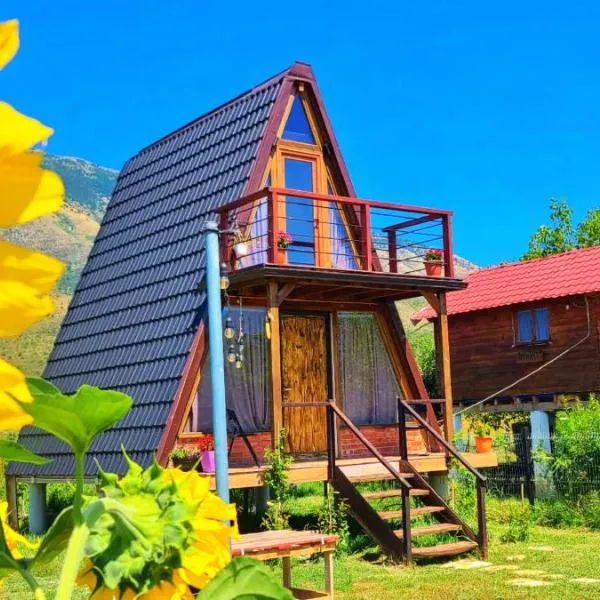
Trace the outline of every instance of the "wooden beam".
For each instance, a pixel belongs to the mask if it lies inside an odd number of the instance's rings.
[[[453,427],[453,404],[451,375],[450,352],[446,295],[444,291],[438,294],[439,306],[438,318],[434,321],[434,332],[440,377],[440,381],[442,389],[442,394],[446,401],[445,408],[445,421],[444,426],[446,438],[452,444],[454,434]]]
[[[287,298],[296,287],[296,284],[292,283],[285,283],[279,291],[277,295],[277,301],[279,307],[283,301]]]
[[[440,309],[440,305],[438,297],[435,292],[432,292],[424,289],[421,293],[426,300],[434,311],[439,315]]]
[[[18,512],[17,489],[17,481],[15,476],[10,476],[5,476],[5,488],[6,498],[8,505],[8,523],[14,530],[18,531]]]
[[[283,422],[282,395],[281,370],[280,315],[278,300],[278,286],[276,281],[269,281],[267,285],[267,298],[268,314],[271,334],[269,340],[271,372],[271,398],[273,410],[272,415],[272,442],[274,446],[278,441]]]
[[[157,460],[161,465],[165,466],[168,460],[168,455],[174,445],[182,423],[194,385],[208,346],[205,336],[205,322],[202,321],[197,330],[181,376],[178,388],[175,394],[171,408],[157,451]]]
[[[383,228],[382,232],[383,231],[387,233],[390,232],[394,232],[403,228],[414,226],[434,220],[440,218],[440,215],[433,214],[429,214],[418,218],[416,218],[405,221]]]

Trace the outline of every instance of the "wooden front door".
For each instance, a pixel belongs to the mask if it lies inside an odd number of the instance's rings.
[[[327,324],[326,315],[316,315],[282,314],[281,327],[281,355],[283,403],[294,403],[323,402],[329,399]],[[326,415],[326,407],[283,407],[283,425],[287,433],[287,448],[289,452],[310,454],[321,453],[327,450]]]

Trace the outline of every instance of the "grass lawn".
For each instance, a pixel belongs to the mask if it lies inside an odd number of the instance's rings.
[[[393,600],[408,599],[473,600],[516,599],[571,600],[600,598],[600,532],[591,532],[581,529],[553,529],[532,525],[530,541],[521,543],[501,543],[500,539],[507,527],[506,515],[521,505],[519,501],[490,499],[488,506],[490,541],[490,567],[459,569],[443,567],[458,559],[441,562],[418,563],[413,569],[388,564],[375,547],[369,548],[369,539],[355,534],[350,544],[356,553],[337,558],[335,564],[335,581],[336,597],[340,600]],[[291,515],[292,528],[316,528],[316,514],[322,503],[322,487],[316,484],[306,484],[297,496],[289,500],[287,508]],[[322,589],[323,570],[322,559],[296,560],[293,570],[293,582],[296,586]],[[32,598],[29,590],[19,578],[14,576],[6,580],[0,590],[0,600],[7,600]],[[52,598],[61,567],[61,561],[57,560],[37,575],[44,589],[49,591],[48,600]],[[85,600],[89,595],[82,588],[73,596],[78,600]],[[523,587],[514,585],[515,580],[522,584],[528,583],[538,587]],[[596,579],[596,582],[576,582],[577,578]],[[356,534],[359,530],[353,522],[350,530]],[[273,568],[279,577],[281,569],[274,563]],[[479,558],[473,554],[467,560],[474,561]],[[239,525],[257,526],[256,522]]]

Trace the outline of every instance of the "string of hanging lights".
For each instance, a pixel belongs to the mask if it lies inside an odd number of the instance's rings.
[[[227,265],[223,262],[221,265],[220,286],[224,293],[226,301],[226,317],[224,325],[224,335],[225,339],[229,340],[226,357],[228,363],[234,364],[237,369],[242,369],[244,358],[244,337],[243,306],[241,297],[239,300],[239,319],[237,336],[235,329],[233,318],[229,315],[230,305],[230,298],[227,292],[230,282],[227,270]]]

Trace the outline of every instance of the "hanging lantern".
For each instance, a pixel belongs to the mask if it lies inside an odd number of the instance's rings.
[[[227,317],[225,321],[225,327],[224,332],[225,338],[229,339],[233,339],[235,334],[234,328],[233,321],[230,317]]]
[[[236,359],[235,366],[237,369],[241,369],[243,364],[243,358],[239,353],[237,356],[236,354]]]
[[[228,289],[230,282],[227,272],[227,265],[224,263],[221,264],[220,281],[220,286],[221,290],[225,290]]]
[[[265,336],[268,341],[269,340],[271,339],[271,330],[270,315],[267,313],[265,316],[265,324],[264,322]]]
[[[235,348],[233,344],[230,344],[228,348],[227,357],[227,361],[230,363],[234,363],[236,359],[236,355]]]

